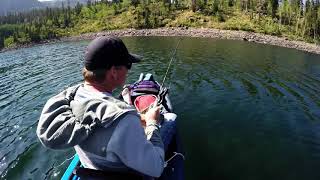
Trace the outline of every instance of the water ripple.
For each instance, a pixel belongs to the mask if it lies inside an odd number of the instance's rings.
[[[199,38],[183,38],[172,66],[169,72],[166,83],[169,87],[173,104],[180,118],[178,122],[187,155],[186,168],[186,179],[224,179],[235,179],[249,179],[254,176],[258,179],[289,179],[290,170],[294,169],[296,179],[318,179],[317,169],[320,165],[320,66],[319,56],[310,56],[298,51],[238,41],[218,40]],[[53,151],[43,148],[36,137],[35,131],[41,110],[46,100],[72,84],[81,82],[82,55],[88,42],[60,43],[17,50],[0,54],[0,173],[3,179],[59,179],[67,166],[56,167],[73,154],[73,150]],[[143,63],[135,64],[129,74],[128,82],[135,81],[140,72],[155,74],[155,78],[162,81],[178,38],[137,38],[123,38],[131,51],[143,55]],[[194,164],[203,164],[199,168]],[[277,169],[277,173],[273,173],[273,169]],[[300,171],[295,169],[305,169]]]

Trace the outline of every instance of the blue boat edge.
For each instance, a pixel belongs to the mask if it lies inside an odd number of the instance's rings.
[[[72,177],[73,175],[73,170],[79,165],[80,161],[78,154],[75,154],[73,159],[69,165],[67,169],[61,179],[62,180],[69,180],[71,176]]]
[[[167,167],[165,167],[162,174],[160,178],[156,178],[158,179],[163,180],[183,180],[185,179],[184,168],[184,156],[177,156],[171,160]],[[75,180],[80,179],[79,177],[73,174],[73,172],[76,168],[76,167],[80,166],[81,162],[80,162],[78,154],[75,154],[73,159],[64,173],[61,179],[62,180],[71,180],[69,179]],[[172,155],[175,152],[185,154],[183,151],[182,143],[178,132],[176,132],[176,133],[172,139],[167,152],[165,152]]]

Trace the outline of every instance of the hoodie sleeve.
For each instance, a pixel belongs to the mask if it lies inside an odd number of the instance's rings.
[[[36,133],[41,143],[45,146],[52,149],[63,149],[72,147],[88,137],[93,124],[89,125],[85,125],[80,123],[79,119],[76,118],[72,111],[70,107],[70,102],[73,98],[76,91],[79,86],[75,86],[77,87],[72,87],[49,99],[45,105],[41,114],[38,124]]]
[[[163,145],[160,134],[159,129],[155,128],[151,130],[150,128],[147,132],[152,134],[150,139],[148,140],[146,135],[141,125],[140,120],[140,116],[128,113],[121,119],[112,136],[109,142],[107,149],[118,156],[125,165],[137,171],[149,176],[156,177],[160,177],[162,173],[164,166],[164,152]]]

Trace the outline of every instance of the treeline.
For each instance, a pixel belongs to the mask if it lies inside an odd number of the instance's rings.
[[[250,31],[276,35],[284,35],[296,39],[305,40],[311,42],[318,42],[320,35],[320,4],[319,0],[307,0],[305,4],[300,0],[164,0],[160,1],[150,0],[115,0],[112,2],[105,0],[97,2],[88,0],[87,4],[83,5],[78,3],[76,6],[71,8],[69,4],[62,4],[62,8],[50,8],[34,10],[29,12],[11,13],[4,16],[0,16],[0,48],[14,46],[14,45],[40,41],[64,36],[73,35],[89,32],[94,32],[112,29],[131,28],[154,28],[168,26],[182,26],[203,27]]]
[[[0,16],[0,48],[14,46],[18,44],[23,44],[33,42],[39,42],[43,40],[46,40],[59,37],[64,34],[59,33],[59,29],[65,29],[73,27],[75,25],[72,23],[76,22],[77,16],[80,12],[83,6],[79,3],[72,9],[69,4],[65,7],[63,3],[61,8],[50,8],[33,10],[29,12],[22,12],[10,13],[5,16]]]
[[[319,40],[320,30],[320,5],[319,0],[307,0],[304,5],[302,0],[214,0],[212,2],[205,0],[192,0],[192,4],[191,7],[193,11],[197,11],[206,12],[210,15],[219,15],[221,21],[225,21],[225,16],[235,11],[240,11],[249,15],[251,21],[256,21],[256,25],[262,25],[262,28],[273,28],[269,33],[268,29],[264,29],[267,34],[281,35],[282,30],[286,30],[292,35],[303,38],[309,41],[313,41],[317,42]],[[239,22],[243,19],[239,18]]]

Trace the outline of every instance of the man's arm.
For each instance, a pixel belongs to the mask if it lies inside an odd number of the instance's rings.
[[[61,149],[70,148],[80,143],[90,135],[90,130],[93,129],[96,124],[86,124],[80,123],[80,120],[74,115],[70,106],[70,101],[72,101],[76,92],[80,85],[76,85],[67,89],[55,96],[49,99],[45,105],[42,111],[38,124],[36,133],[41,143],[45,146],[52,149]]]
[[[140,118],[138,115],[130,114],[130,113],[121,118],[108,144],[107,151],[111,151],[111,152],[116,154],[126,166],[144,174],[154,177],[160,177],[164,167],[164,154],[163,143],[161,139],[160,133],[158,128],[154,126],[147,126],[146,130],[150,135],[150,139],[148,140],[140,122]]]

